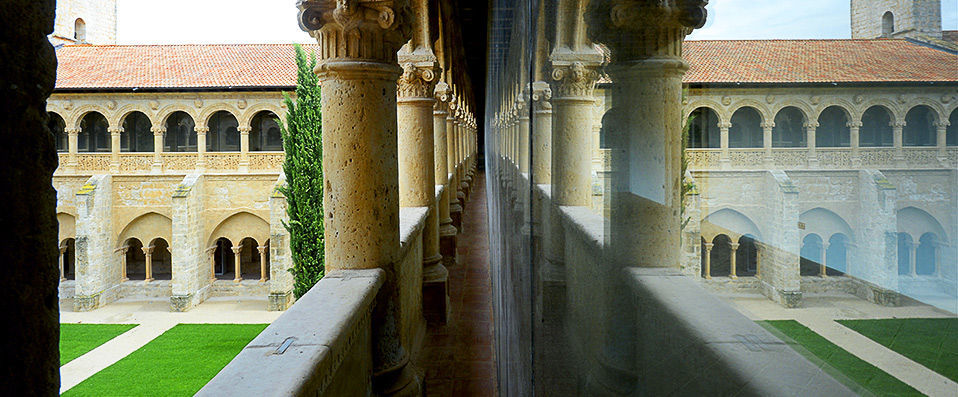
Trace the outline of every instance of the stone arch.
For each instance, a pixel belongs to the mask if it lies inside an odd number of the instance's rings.
[[[850,240],[849,236],[843,233],[835,233],[829,237],[827,247],[825,251],[826,265],[826,275],[832,275],[834,276],[843,275],[848,272],[848,257]]]
[[[198,152],[198,135],[196,131],[196,119],[188,113],[184,112],[176,111],[166,116],[163,126],[165,131],[163,139],[164,147],[164,152]]]
[[[710,242],[719,234],[724,234],[735,237],[732,239],[737,240],[742,236],[748,235],[755,236],[756,240],[761,240],[762,234],[756,224],[747,216],[736,210],[729,208],[724,208],[713,212],[703,219],[701,228],[703,237]]]
[[[210,119],[214,115],[219,112],[226,112],[233,116],[237,121],[240,127],[247,126],[249,124],[244,124],[243,119],[239,116],[243,113],[234,106],[224,102],[218,102],[203,108],[198,117],[194,118],[197,123],[197,127],[208,127]]]
[[[897,243],[898,275],[907,275],[911,273],[911,266],[912,248],[914,241],[910,234],[903,232],[897,232]]]
[[[709,108],[716,112],[719,118],[719,123],[728,123],[731,115],[727,112],[727,108],[718,102],[709,99],[701,98],[696,98],[687,105],[684,110],[684,120],[691,116],[692,112],[700,108]]]
[[[817,233],[808,233],[802,237],[800,253],[800,276],[812,276],[821,274],[821,268],[823,240]]]
[[[156,114],[148,107],[141,103],[132,103],[121,107],[114,113],[115,119],[110,121],[113,125],[122,126],[127,117],[134,112],[138,112],[147,116],[151,123],[151,124],[156,125]]]
[[[720,148],[721,133],[719,126],[722,122],[721,118],[715,110],[707,106],[703,106],[694,109],[687,117],[689,121],[688,134],[688,144],[689,148]]]
[[[250,122],[249,145],[249,151],[283,151],[282,127],[282,123],[277,114],[269,110],[262,110],[254,115]]]
[[[941,250],[939,248],[941,241],[939,236],[932,232],[926,232],[919,237],[915,251],[915,275],[932,275],[936,274],[940,265]]]
[[[922,104],[918,104],[908,110],[905,117],[905,124],[902,131],[902,142],[904,146],[935,146],[937,138],[937,123],[941,118],[937,110],[927,105]]]
[[[57,213],[58,229],[58,240],[62,242],[63,240],[76,237],[76,219],[73,215],[63,212]]]
[[[805,126],[808,122],[808,114],[800,108],[793,106],[786,106],[778,110],[775,115],[772,133],[772,147],[803,147],[807,146],[806,131]]]
[[[130,221],[117,236],[116,240],[119,246],[123,246],[128,239],[135,238],[141,242],[151,242],[158,238],[162,238],[168,243],[172,241],[172,220],[167,216],[154,212],[148,212],[137,217]]]
[[[52,112],[48,112],[48,119],[47,126],[51,131],[55,138],[55,142],[57,152],[68,152],[69,148],[69,142],[68,135],[66,132],[66,124],[63,118],[60,114],[50,111]]]
[[[710,253],[710,276],[729,276],[731,273],[731,242],[734,240],[725,234],[717,234],[712,240],[713,247]]]
[[[156,112],[158,116],[154,122],[154,125],[165,126],[170,116],[177,112],[183,112],[190,116],[195,122],[201,120],[195,112],[195,108],[186,104],[178,103],[174,103],[169,105],[168,105]],[[199,125],[195,126],[199,128]]]
[[[931,232],[937,234],[942,241],[949,241],[948,236],[941,224],[937,219],[925,210],[913,206],[909,206],[898,210],[896,214],[897,228],[899,233],[907,233],[916,242],[924,233]]]
[[[737,101],[728,107],[727,120],[731,121],[731,117],[735,112],[744,107],[751,107],[756,109],[760,114],[762,122],[772,119],[771,113],[768,107],[762,102],[753,99],[745,98]]]
[[[115,118],[112,112],[100,105],[96,104],[85,104],[78,107],[71,113],[70,119],[66,121],[67,125],[77,129],[80,129],[80,124],[85,116],[89,113],[94,112],[100,113],[106,119],[108,123]],[[115,127],[111,123],[108,127]]]
[[[816,113],[810,105],[802,100],[790,98],[780,103],[777,103],[770,113],[770,115],[778,115],[783,109],[790,108],[796,108],[802,113],[804,120],[811,120],[817,118]],[[771,116],[768,120],[772,120]]]
[[[882,30],[882,37],[888,38],[892,37],[892,36],[895,31],[895,21],[894,14],[890,11],[886,11],[882,16],[881,22]]]
[[[110,124],[109,119],[105,114],[95,111],[90,111],[85,113],[80,119],[78,126],[79,131],[77,137],[77,150],[80,152],[108,152],[112,150],[112,140],[110,131],[112,127]]]
[[[811,118],[818,119],[822,112],[831,107],[837,107],[844,111],[849,122],[856,122],[860,121],[860,116],[861,112],[858,107],[843,98],[837,97],[829,96],[824,98],[815,112],[809,113]]]
[[[286,113],[285,109],[271,102],[264,102],[262,103],[258,103],[247,107],[237,118],[241,126],[251,126],[252,119],[259,113],[263,111],[269,111],[276,115],[279,119],[279,124],[284,124]]]
[[[80,42],[86,41],[87,34],[87,30],[85,21],[81,18],[77,18],[74,22],[74,39]]]
[[[231,215],[222,220],[214,229],[208,240],[211,247],[220,238],[227,238],[231,243],[236,244],[245,238],[251,237],[257,241],[266,241],[269,237],[269,223],[260,217],[249,212],[242,211]]]
[[[903,108],[896,102],[887,98],[878,97],[869,99],[862,103],[860,108],[861,112],[859,116],[859,121],[864,121],[860,118],[871,108],[877,106],[884,107],[890,117],[890,121],[892,124],[905,121],[904,120]]]
[[[849,243],[854,235],[853,231],[847,222],[838,214],[822,207],[816,207],[802,213],[799,217],[799,221],[805,225],[805,229],[802,232],[803,235],[810,234],[815,234],[819,236],[823,242],[827,242],[835,233],[841,233],[849,237]]]
[[[758,271],[758,241],[756,236],[751,234],[747,234],[740,237],[738,240],[739,247],[736,251],[736,272],[737,276],[755,276]]]
[[[152,132],[153,122],[149,115],[138,110],[133,110],[123,115],[122,121],[119,125],[121,126],[120,147],[120,152],[153,152],[155,139]]]
[[[239,131],[240,125],[234,113],[227,110],[218,110],[211,114],[204,120],[207,127],[206,150],[212,152],[239,152],[241,149],[241,135]]]

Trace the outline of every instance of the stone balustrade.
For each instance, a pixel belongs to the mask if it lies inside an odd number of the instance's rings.
[[[943,151],[935,147],[902,147],[903,159],[896,159],[896,147],[848,148],[815,148],[817,162],[809,161],[810,157],[808,148],[772,148],[770,157],[766,157],[766,149],[760,148],[728,149],[728,161],[722,162],[722,149],[686,149],[689,169],[694,171],[724,169],[753,170],[776,169],[855,169],[862,168],[885,169],[950,169],[958,167],[958,147],[948,147]]]
[[[284,152],[248,152],[248,166],[243,169],[241,152],[207,152],[203,154],[205,165],[199,162],[200,154],[193,152],[188,153],[161,153],[161,172],[190,173],[197,171],[203,171],[212,173],[231,172],[267,172],[274,173],[281,172],[285,156]],[[70,163],[70,153],[59,153],[59,166],[55,175],[85,174],[96,173],[137,174],[148,174],[153,172],[154,153],[119,153],[118,158],[118,163],[114,165],[111,153],[80,153],[75,155],[76,163]]]

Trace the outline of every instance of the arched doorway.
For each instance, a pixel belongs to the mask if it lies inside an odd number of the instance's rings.
[[[251,123],[251,130],[249,139],[250,151],[283,151],[283,145],[282,136],[279,123],[279,118],[273,113],[269,111],[261,111],[254,116]]]
[[[800,271],[800,276],[813,276],[821,274],[822,246],[823,240],[816,234],[808,234],[803,238],[801,250]]]
[[[60,259],[62,267],[61,279],[68,280],[75,280],[75,257],[76,251],[74,238],[68,238],[60,243]]]
[[[756,241],[754,237],[746,234],[739,239],[739,246],[736,252],[736,276],[755,276],[757,272],[758,257],[757,259],[758,251]]]
[[[172,276],[172,268],[171,253],[167,241],[162,238],[156,238],[151,242],[152,250],[151,258],[152,276],[154,280],[171,280]]]
[[[138,238],[130,238],[123,244],[127,247],[126,258],[126,267],[127,271],[126,278],[133,280],[145,280],[146,276],[146,261],[142,243]]]
[[[937,138],[936,116],[934,110],[927,106],[920,105],[911,109],[906,116],[906,123],[903,129],[903,135],[902,137],[904,146],[935,146]]]
[[[850,128],[848,125],[848,117],[846,111],[842,108],[838,106],[830,106],[821,113],[818,120],[819,126],[816,131],[816,147],[850,147]]]
[[[246,237],[241,242],[241,248],[240,252],[241,258],[241,277],[244,279],[260,279],[261,261],[261,257],[258,249],[259,245],[257,241],[250,237]]]
[[[718,234],[713,240],[713,246],[710,257],[711,271],[711,276],[716,277],[729,276],[731,268],[730,269],[731,240],[726,234]]]
[[[222,237],[216,240],[213,260],[214,276],[216,279],[227,280],[233,280],[235,277],[235,267],[234,254],[232,250],[233,244],[229,239]]]
[[[928,232],[923,234],[919,239],[918,246],[916,250],[915,274],[919,275],[932,275],[936,274],[937,267],[938,245],[938,237],[933,233]]]
[[[719,118],[716,112],[710,108],[706,107],[701,107],[694,110],[689,117],[689,137],[688,148],[720,148],[721,133],[718,124]]]
[[[238,123],[235,117],[230,113],[226,111],[218,111],[211,116],[208,123],[209,130],[207,138],[207,151],[217,152],[230,151],[236,152],[240,151],[240,135],[238,129]]]
[[[891,114],[888,109],[879,105],[871,107],[864,112],[862,116],[859,141],[861,147],[889,147],[893,145],[893,132],[891,124]]]
[[[737,110],[731,117],[731,126],[729,130],[729,148],[759,148],[763,146],[763,131],[761,125],[762,119],[761,115],[755,108],[749,107],[744,107]]]

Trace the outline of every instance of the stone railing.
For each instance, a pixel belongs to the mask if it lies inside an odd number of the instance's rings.
[[[895,147],[884,147],[880,148],[870,147],[857,149],[857,156],[853,148],[816,148],[814,157],[807,148],[772,148],[771,157],[767,157],[764,148],[748,148],[728,149],[723,162],[723,149],[687,149],[686,154],[690,170],[715,170],[719,169],[742,170],[771,169],[855,169],[866,168],[889,169],[937,169],[958,167],[958,147],[948,147],[943,149],[935,147],[905,147],[899,152]]]
[[[126,153],[118,154],[118,164],[113,165],[112,153],[79,153],[75,155],[76,161],[75,165],[70,163],[70,153],[58,153],[60,167],[56,170],[57,175],[66,174],[83,174],[108,173],[112,170],[121,174],[148,174],[155,171],[153,167],[155,154],[142,152],[132,153]],[[245,171],[242,166],[242,152],[208,152],[204,154],[205,166],[201,168],[208,172],[281,172],[285,156],[283,152],[248,152],[248,165]],[[162,172],[186,173],[200,170],[198,153],[178,153],[161,153],[161,168]]]
[[[330,272],[249,344],[196,395],[202,396],[245,395],[265,396],[312,395],[344,396],[372,395],[372,346],[371,312],[377,292],[385,281],[385,272],[380,269]],[[425,335],[425,320],[422,314],[422,234],[429,208],[425,207],[400,208],[400,248],[396,270],[400,306],[399,333],[402,344],[407,351],[418,351]]]
[[[601,390],[609,384],[629,389],[639,387],[650,395],[854,395],[852,390],[798,352],[792,345],[751,320],[705,289],[698,278],[682,274],[679,268],[614,267],[613,245],[607,233],[608,220],[586,207],[553,207],[549,193],[550,185],[536,185],[535,194],[542,207],[556,208],[559,217],[550,219],[547,209],[540,210],[532,221],[542,225],[542,240],[548,241],[553,233],[561,233],[563,257],[561,302],[549,302],[550,296],[543,292],[543,307],[560,308],[564,313],[547,313],[547,317],[564,317],[561,329],[570,348],[568,357],[589,380],[586,387]],[[551,332],[545,329],[539,332],[547,335]],[[551,255],[537,252],[538,257]]]
[[[379,269],[330,272],[290,308],[244,348],[234,359],[197,393],[198,396],[219,396],[248,395],[252,396],[327,395],[372,395],[372,361],[371,314],[376,295],[385,279],[384,271]]]

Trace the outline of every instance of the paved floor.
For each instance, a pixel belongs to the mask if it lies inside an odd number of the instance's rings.
[[[421,357],[417,360],[426,372],[426,391],[428,396],[495,396],[497,387],[494,349],[491,282],[488,259],[488,234],[484,175],[477,174],[463,215],[464,231],[458,238],[459,263],[449,268],[449,291],[451,306],[451,316],[445,326],[431,326],[428,330]]]
[[[951,380],[909,359],[834,321],[838,319],[924,318],[938,318],[955,317],[953,314],[928,305],[918,304],[908,304],[898,307],[885,307],[864,300],[852,295],[840,294],[832,294],[820,296],[806,296],[803,308],[787,309],[758,294],[739,294],[722,296],[741,312],[754,320],[777,320],[792,319],[797,321],[848,352],[881,369],[928,396],[958,396],[958,384]]]
[[[170,312],[168,298],[163,300],[121,300],[89,312],[60,311],[60,323],[131,324],[140,325],[79,357],[60,368],[62,393],[123,358],[179,323],[210,323],[263,324],[270,323],[284,312],[269,312],[265,310],[267,300],[252,298],[211,298],[187,312]]]

